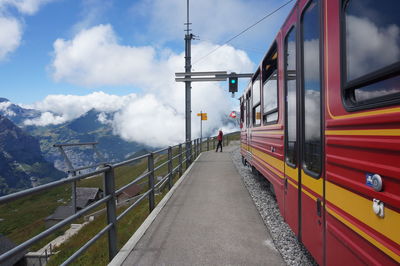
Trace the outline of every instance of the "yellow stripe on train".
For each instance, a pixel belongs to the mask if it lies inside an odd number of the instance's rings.
[[[325,131],[325,135],[350,135],[369,136],[400,136],[400,129],[374,129],[370,130],[327,130]]]
[[[332,183],[327,181],[326,184],[326,200],[340,209],[367,225],[396,243],[400,243],[400,232],[399,228],[400,222],[400,213],[385,207],[383,219],[379,217],[373,212],[372,205],[372,201],[365,198]]]
[[[346,219],[341,216],[333,210],[328,207],[326,208],[327,212],[331,214],[331,215],[335,217],[343,223],[361,236],[379,249],[386,254],[395,260],[395,261],[400,262],[400,255],[398,254],[397,254],[369,235],[353,224]]]
[[[277,171],[273,171],[281,178],[283,178],[282,173],[283,175],[284,169],[284,162],[268,154],[261,151],[256,148],[252,147],[252,151],[253,155],[259,158],[263,161],[266,162],[280,172],[278,173],[275,172]]]

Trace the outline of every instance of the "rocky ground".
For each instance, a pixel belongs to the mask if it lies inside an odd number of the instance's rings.
[[[275,198],[271,190],[270,190],[268,181],[264,177],[257,175],[253,175],[250,167],[244,166],[242,165],[240,151],[239,147],[232,152],[232,159],[248,190],[265,224],[269,230],[276,248],[281,254],[283,258],[288,265],[318,265],[303,245],[297,239],[295,235],[284,221],[281,215]]]

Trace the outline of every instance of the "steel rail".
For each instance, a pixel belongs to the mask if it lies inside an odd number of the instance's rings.
[[[149,195],[152,190],[151,189],[149,190],[144,193],[130,206],[125,210],[118,216],[117,217],[117,221],[118,221],[124,217],[129,211],[135,207],[144,199]]]
[[[147,154],[139,156],[140,157],[137,157],[124,161],[114,164],[113,167],[117,168],[118,167],[127,165],[139,160],[143,159],[148,157],[150,153],[147,153]]]
[[[114,257],[117,251],[117,244],[116,232],[117,222],[121,219],[147,197],[151,204],[151,197],[148,196],[155,191],[155,188],[160,189],[164,187],[168,180],[170,181],[175,173],[181,170],[186,162],[186,170],[193,158],[199,156],[200,152],[199,147],[202,144],[197,139],[192,142],[183,143],[163,149],[111,165],[110,163],[101,168],[88,173],[82,174],[56,181],[33,188],[0,197],[0,204],[35,194],[39,192],[66,184],[75,182],[95,175],[104,174],[104,187],[106,195],[101,199],[72,215],[53,226],[31,238],[12,249],[0,255],[0,263],[20,252],[28,248],[37,242],[51,234],[102,204],[106,203],[107,215],[111,215],[112,219],[108,218],[108,224],[92,238],[81,247],[65,261],[61,265],[67,265],[71,263],[92,245],[102,236],[108,232],[109,248],[109,256],[110,260]],[[116,212],[115,203],[111,202],[115,199],[115,197],[129,187],[139,182],[147,177],[151,178],[155,171],[166,165],[169,164],[167,173],[155,186],[153,181],[151,188],[140,196],[136,201],[118,216],[116,216]],[[124,166],[145,158],[152,161],[153,163],[148,164],[149,170],[131,182],[116,190],[114,183],[115,182],[114,169],[119,167]],[[154,154],[168,151],[169,157],[167,160],[155,168],[153,166]],[[173,157],[171,156],[172,148],[180,147],[177,155]],[[172,163],[178,156],[180,160],[177,166],[173,169]],[[75,169],[79,171],[85,169],[101,165],[105,163],[101,163],[98,165],[94,165],[83,168]],[[69,146],[79,146],[79,144],[70,144]],[[88,143],[92,145],[98,143]],[[114,246],[110,249],[110,245]],[[224,136],[229,136],[229,133]]]
[[[161,190],[165,185],[166,183],[167,185],[168,178],[164,179],[166,180],[160,180],[163,181],[162,184],[157,188]]]
[[[172,170],[172,173],[175,173],[178,169],[179,171],[180,164]]]
[[[9,201],[14,200],[40,192],[44,190],[48,190],[48,189],[56,187],[86,178],[92,176],[104,173],[109,169],[110,169],[110,165],[106,167],[102,168],[89,173],[88,173],[66,178],[46,184],[36,187],[17,192],[15,193],[0,197],[0,203],[5,203]]]
[[[153,172],[154,170],[154,172],[158,170],[162,167],[166,165],[169,161],[168,160],[166,161],[154,168]]]
[[[26,241],[14,248],[0,255],[0,262],[2,262],[11,257],[17,253],[22,251],[26,249],[40,240],[56,231],[57,230],[88,212],[94,208],[112,199],[112,195],[108,195],[96,202],[86,208],[79,211],[75,214],[67,218],[53,226]]]
[[[96,164],[82,167],[78,168],[74,168],[73,170],[69,170],[68,172],[74,172],[86,169],[93,168],[103,165],[107,164],[107,162],[103,162]]]
[[[159,184],[166,180],[168,180],[168,177],[171,175],[169,173],[165,175],[159,182],[155,184],[155,188],[158,188]]]
[[[156,154],[161,153],[168,150],[170,148],[168,147],[166,148],[164,148],[153,152],[153,154]]]
[[[147,172],[143,174],[131,182],[116,190],[115,193],[116,195],[120,195],[118,194],[122,193],[122,191],[135,184],[142,180],[146,177],[150,175],[151,172]]]
[[[114,224],[109,224],[100,231],[92,238],[87,242],[79,249],[73,254],[65,261],[60,265],[62,266],[68,265],[71,263],[76,259],[93,244],[102,236],[107,232],[110,230],[113,225]]]
[[[178,153],[176,156],[172,157],[172,161],[173,160],[177,158],[182,154]]]
[[[79,146],[92,145],[96,145],[99,143],[97,142],[87,142],[85,143],[76,143],[60,144],[54,144],[53,147],[69,146]]]

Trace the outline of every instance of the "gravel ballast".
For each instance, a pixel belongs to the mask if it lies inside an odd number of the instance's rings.
[[[251,168],[243,165],[241,160],[240,147],[231,152],[232,159],[248,190],[260,214],[272,237],[275,247],[281,254],[283,258],[288,265],[318,265],[303,245],[303,244],[298,241],[297,238],[290,228],[284,221],[280,213],[275,197],[269,187],[269,183],[262,175],[252,175]]]

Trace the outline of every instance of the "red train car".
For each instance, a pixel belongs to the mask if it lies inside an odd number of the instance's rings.
[[[241,152],[243,160],[249,164],[267,178],[273,186],[282,216],[320,265],[400,265],[400,15],[400,0],[298,0],[255,73],[248,87],[241,97]]]

